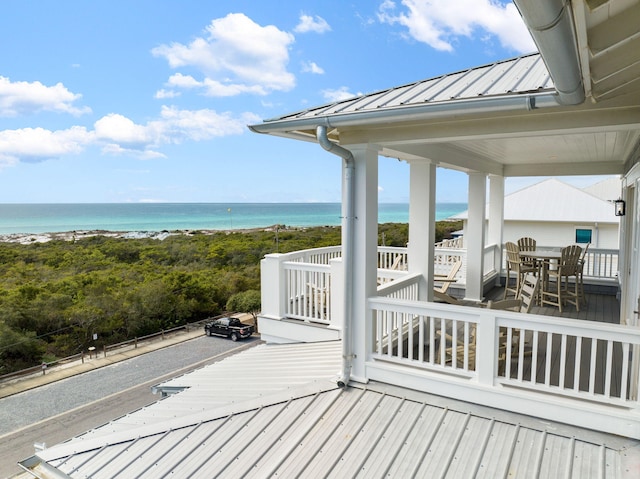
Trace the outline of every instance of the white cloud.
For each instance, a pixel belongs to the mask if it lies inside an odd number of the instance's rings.
[[[135,124],[132,120],[121,115],[112,113],[103,117],[94,123],[96,139],[122,145],[138,146],[147,144],[152,141],[152,136],[145,126]]]
[[[0,166],[9,166],[20,162],[39,162],[69,154],[76,154],[82,151],[86,145],[93,141],[93,134],[83,127],[75,126],[66,130],[52,131],[41,128],[28,128],[0,131]]]
[[[300,23],[295,27],[294,31],[298,33],[307,33],[309,32],[320,33],[320,34],[331,30],[331,28],[327,22],[322,18],[318,16],[313,17],[309,15],[302,14],[300,17]]]
[[[408,35],[418,41],[426,43],[435,49],[443,51],[453,51],[456,38],[462,36],[470,38],[477,34],[478,39],[486,41],[496,36],[504,48],[521,53],[533,52],[537,49],[515,6],[510,2],[494,0],[402,0],[401,3],[405,8],[401,11],[392,0],[386,0],[380,5],[378,17],[382,23],[399,24],[408,29]]]
[[[174,87],[189,88],[196,88],[201,86],[201,82],[198,82],[196,79],[189,75],[184,75],[180,73],[176,73],[169,78],[167,85]]]
[[[144,159],[166,157],[159,149],[166,144],[179,144],[186,141],[204,141],[219,137],[242,134],[247,131],[245,125],[259,122],[260,118],[256,114],[246,113],[237,116],[230,113],[218,113],[210,109],[194,110],[183,110],[173,107],[163,106],[159,117],[144,124],[138,124],[123,115],[112,113],[101,118],[95,122],[93,131],[77,126],[64,130],[53,131],[42,128],[29,128],[0,131],[0,168],[14,165],[20,162],[38,162],[60,157],[64,155],[80,153],[88,147],[94,145],[100,146],[104,155],[129,155]]]
[[[230,14],[225,17],[213,20],[206,30],[207,38],[198,37],[188,45],[177,43],[157,47],[152,50],[153,55],[166,58],[171,68],[191,67],[200,70],[206,77],[200,82],[187,75],[172,75],[169,82],[180,88],[203,87],[209,96],[225,96],[249,93],[264,95],[272,91],[287,91],[295,87],[295,76],[286,70],[289,59],[288,47],[294,42],[294,36],[273,26],[260,26],[243,14]],[[184,83],[179,80],[193,79],[194,84]]]
[[[320,74],[324,74],[326,72],[314,62],[303,62],[302,67],[302,71],[306,73]]]
[[[229,97],[238,95],[242,93],[249,93],[261,95],[266,95],[267,91],[260,85],[227,84],[207,78],[202,81],[197,80],[191,76],[178,73],[169,78],[166,85],[173,88],[170,90],[159,90],[156,94],[156,99],[169,98],[179,96],[181,93],[174,88],[191,89],[200,89],[204,95],[214,97]]]
[[[231,135],[241,134],[245,132],[247,124],[261,121],[257,115],[246,113],[236,118],[230,113],[218,113],[210,109],[195,110],[180,110],[175,107],[162,107],[161,119],[150,123],[150,127],[154,129],[164,143],[179,143],[185,139],[200,141]]]
[[[354,94],[348,91],[347,87],[343,86],[338,89],[327,89],[322,91],[322,94],[325,100],[332,102],[340,101],[355,97],[360,94]]]
[[[157,99],[169,99],[179,97],[182,93],[174,90],[171,90],[159,89],[154,96]]]
[[[210,109],[194,110],[181,110],[174,107],[163,106],[160,117],[143,125],[136,124],[131,120],[121,115],[115,114],[108,115],[97,121],[95,125],[96,139],[104,144],[102,152],[113,155],[132,154],[146,159],[165,156],[157,151],[163,144],[179,144],[185,141],[204,141],[219,137],[242,134],[246,131],[246,125],[260,120],[257,115],[246,113],[236,117],[230,113],[218,113]]]
[[[72,104],[80,99],[82,95],[72,93],[61,83],[51,86],[46,86],[40,82],[28,82],[22,81],[12,82],[9,78],[0,76],[0,117],[12,117],[32,114],[42,111],[48,111],[72,114],[76,116],[92,111],[87,107],[76,107]]]

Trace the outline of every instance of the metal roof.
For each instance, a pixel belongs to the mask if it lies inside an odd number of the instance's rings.
[[[523,188],[504,197],[504,221],[515,221],[556,222],[615,224],[619,223],[619,217],[614,216],[612,203],[586,191],[563,182],[555,178],[550,178]],[[468,210],[453,216],[454,219],[468,219]],[[617,196],[608,199],[614,200]],[[486,210],[488,213],[488,204]]]
[[[272,394],[287,394],[291,389],[303,386],[318,390],[333,386],[341,367],[341,347],[339,341],[302,344],[270,345],[262,344],[192,372],[157,385],[152,388],[153,392],[170,396],[161,401],[140,409],[86,433],[76,439],[81,441],[94,437],[134,429],[156,422],[177,419],[245,401],[256,400],[261,403]]]
[[[277,345],[254,348],[169,383],[190,387],[147,408],[179,408],[194,395],[209,398],[187,413],[178,412],[173,419],[165,415],[138,417],[129,427],[94,436],[89,435],[46,449],[23,463],[42,477],[78,477],[107,478],[162,477],[171,474],[175,477],[477,477],[632,477],[630,470],[640,464],[638,442],[587,430],[540,421],[534,418],[505,412],[398,387],[375,383],[341,389],[327,379],[332,365],[313,380],[282,381],[283,390],[264,393],[263,386],[292,373],[294,377],[308,366],[324,362],[325,355],[339,356],[339,342],[319,344]],[[234,393],[208,393],[208,388],[228,375],[231,362],[236,370],[232,381],[223,381],[224,385],[242,392],[241,384],[254,391],[253,397],[233,402]],[[301,353],[306,349],[316,352],[297,359],[289,355],[288,361],[272,361],[281,352],[283,359],[293,352]],[[263,368],[254,372],[249,366],[259,367],[262,362]],[[228,399],[217,400],[218,394]]]
[[[264,121],[269,122],[281,120],[298,120],[332,115],[352,113],[429,104],[457,100],[528,93],[554,92],[554,85],[539,53],[535,53],[515,58],[432,78],[378,92],[367,94],[350,99],[270,119]]]

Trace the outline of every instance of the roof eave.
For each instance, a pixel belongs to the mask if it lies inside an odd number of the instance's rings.
[[[260,124],[247,125],[252,132],[268,134],[289,133],[304,130],[313,130],[318,126],[325,126],[331,128],[430,120],[490,113],[528,111],[561,105],[557,92],[553,89],[542,92],[535,92],[512,94],[501,96],[454,100],[450,101],[355,112],[321,115],[310,118],[289,118],[267,121]]]

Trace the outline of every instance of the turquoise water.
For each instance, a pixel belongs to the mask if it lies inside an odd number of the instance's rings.
[[[165,203],[131,204],[118,203],[114,204],[0,204],[0,234],[25,233],[49,233],[84,230],[133,231],[194,230],[203,229],[220,230],[265,227],[277,224],[289,226],[335,226],[341,223],[341,206],[337,203],[185,203]],[[408,223],[408,204],[379,204],[379,223],[393,222]],[[467,209],[467,203],[443,203],[436,206],[436,220],[442,220]]]

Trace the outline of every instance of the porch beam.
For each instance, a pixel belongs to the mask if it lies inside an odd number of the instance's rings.
[[[623,105],[613,108],[594,111],[587,106],[573,107],[569,112],[561,107],[551,110],[531,111],[526,116],[506,115],[495,117],[485,117],[461,121],[457,118],[451,121],[441,120],[413,125],[409,123],[378,128],[367,130],[363,129],[351,130],[344,128],[340,129],[340,143],[346,145],[367,140],[376,142],[390,148],[401,145],[487,139],[522,138],[544,136],[548,134],[556,135],[560,133],[568,135],[590,134],[606,132],[624,131],[635,132],[640,126],[638,119],[640,114],[640,106]]]

